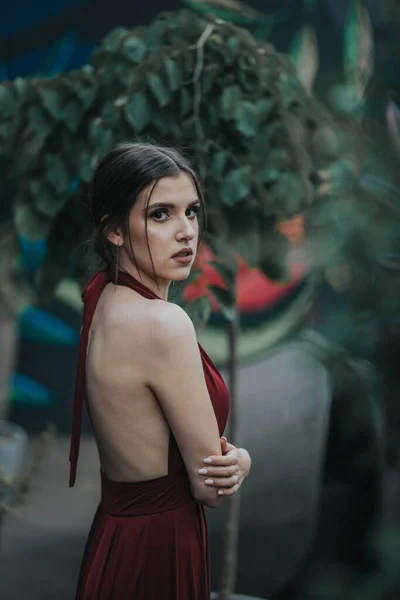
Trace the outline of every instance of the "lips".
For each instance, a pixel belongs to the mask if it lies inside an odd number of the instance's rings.
[[[183,249],[179,251],[172,256],[172,258],[180,257],[191,256],[193,255],[193,252],[191,248],[183,248]]]

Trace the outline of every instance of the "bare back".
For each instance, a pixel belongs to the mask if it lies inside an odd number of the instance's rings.
[[[161,300],[150,300],[125,287],[108,284],[102,293],[95,311],[89,335],[86,365],[86,388],[88,409],[98,449],[101,467],[109,479],[117,481],[144,481],[167,475],[168,471],[168,453],[170,429],[156,396],[147,384],[148,375],[146,367],[151,349],[152,332],[149,327],[152,311],[160,311],[165,303]],[[135,341],[132,345],[132,335]]]

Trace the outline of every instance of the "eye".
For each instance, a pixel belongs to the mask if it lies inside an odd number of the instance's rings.
[[[151,216],[153,218],[157,221],[162,222],[166,220],[167,219],[162,217],[164,216],[167,217],[167,210],[165,209],[158,209],[152,213]]]
[[[191,207],[185,212],[189,213],[187,212],[193,211],[191,212],[195,214],[189,215],[188,214],[189,218],[193,218],[197,216],[198,215],[200,211],[200,206],[198,205],[196,205]]]

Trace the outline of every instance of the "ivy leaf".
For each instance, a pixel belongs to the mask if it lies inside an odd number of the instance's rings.
[[[157,46],[163,45],[163,37],[168,24],[165,19],[156,19],[150,26],[146,28],[145,36],[145,40],[147,44],[150,48]]]
[[[211,167],[211,171],[215,178],[221,177],[226,166],[228,158],[231,153],[227,150],[222,150],[215,153],[212,160]]]
[[[149,102],[145,94],[141,93],[137,93],[132,98],[124,107],[124,114],[129,124],[139,133],[141,133],[149,123],[151,119],[151,110]]]
[[[223,262],[215,260],[208,262],[215,270],[220,276],[226,286],[227,290],[234,295],[235,293],[236,286],[237,266],[237,262],[233,267]]]
[[[181,87],[182,79],[182,74],[181,69],[177,62],[169,58],[167,58],[165,62],[165,67],[167,75],[170,90],[173,92],[177,91]]]
[[[275,102],[273,98],[265,98],[255,103],[244,101],[240,102],[237,107],[236,113],[237,129],[246,137],[254,137],[257,133],[259,131],[260,125],[270,114]]]
[[[196,330],[200,329],[206,325],[210,317],[212,311],[211,300],[206,296],[202,296],[185,305],[184,309],[187,313],[191,319],[193,323]]]
[[[52,130],[53,127],[42,108],[36,105],[32,105],[27,112],[29,126],[37,133],[40,138],[44,138],[48,136]]]
[[[153,73],[147,73],[147,79],[149,86],[157,100],[161,108],[169,104],[171,100],[171,93],[169,89],[165,85],[161,77]]]
[[[266,157],[266,163],[262,165],[262,169],[258,172],[259,178],[262,183],[269,183],[269,184],[278,180],[282,172],[287,171],[292,167],[292,158],[287,150],[281,149],[270,149]]]
[[[93,81],[81,80],[68,80],[68,86],[78,98],[81,102],[82,106],[85,110],[90,107],[95,97],[97,92],[96,83],[93,78]]]
[[[237,108],[241,98],[241,90],[239,86],[235,85],[225,88],[221,97],[221,104],[222,116],[227,120],[234,119],[236,115]]]
[[[59,94],[53,90],[44,87],[38,86],[39,93],[41,100],[42,104],[51,115],[53,117],[57,120],[62,109],[61,98]]]
[[[16,90],[18,98],[20,101],[25,99],[26,94],[28,89],[28,84],[26,79],[21,77],[19,77],[14,80],[14,89]]]
[[[232,207],[248,196],[251,186],[251,169],[249,165],[244,166],[230,171],[223,181],[220,187],[220,191],[222,203]]]
[[[34,242],[47,236],[49,232],[50,224],[49,220],[45,219],[39,217],[25,201],[17,201],[14,210],[14,222],[17,233],[22,237],[27,238],[29,241]]]
[[[287,173],[281,172],[278,178],[269,189],[269,192],[274,202],[274,213],[277,214],[290,216],[296,212],[300,208],[301,208],[303,196],[303,190],[301,182],[298,176],[294,173]]]
[[[90,125],[89,134],[89,138],[95,150],[97,155],[103,155],[110,147],[112,143],[113,137],[112,130],[105,128],[100,118],[96,118]]]
[[[121,42],[130,32],[130,30],[124,27],[117,27],[110,32],[104,39],[101,47],[107,51],[111,53],[115,53],[119,50]]]
[[[268,162],[271,151],[271,147],[268,141],[268,135],[266,135],[265,130],[260,130],[262,131],[258,131],[258,134],[252,138],[248,138],[248,149],[250,153],[258,157],[259,161],[264,164]]]
[[[61,194],[67,191],[69,186],[70,178],[69,174],[61,155],[55,154],[44,154],[44,170],[46,178],[58,194]]]
[[[214,297],[217,302],[220,309],[223,315],[229,322],[233,321],[236,317],[236,303],[235,294],[218,286],[212,285],[208,285],[207,287]]]
[[[114,127],[118,123],[120,116],[120,114],[114,102],[106,102],[103,106],[101,113],[102,120],[106,126],[110,127]]]
[[[256,134],[259,122],[259,115],[256,105],[248,101],[242,101],[237,107],[236,114],[237,128],[244,136],[248,137],[252,137]]]
[[[67,127],[72,133],[76,133],[82,121],[83,117],[83,112],[81,106],[77,101],[71,100],[67,105],[64,112],[65,114],[65,123]]]
[[[91,180],[93,168],[92,170],[92,156],[85,148],[80,155],[78,163],[78,167],[77,171],[79,179],[87,184]]]
[[[61,209],[64,204],[64,198],[60,203],[60,197],[56,198],[54,197],[46,183],[40,180],[32,180],[29,185],[29,190],[33,198],[35,210],[36,210],[47,218],[53,218]]]
[[[16,109],[16,104],[14,96],[10,89],[4,85],[0,85],[0,117],[5,118],[12,116]]]
[[[133,36],[129,36],[123,44],[123,55],[130,61],[134,63],[138,63],[143,60],[147,52],[147,48],[145,43],[140,38]]]
[[[124,63],[120,63],[113,65],[113,76],[118,82],[124,86],[127,86],[131,78],[132,70],[131,66]],[[114,81],[111,82],[115,85]]]

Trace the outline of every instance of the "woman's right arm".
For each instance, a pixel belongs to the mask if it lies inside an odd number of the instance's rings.
[[[211,455],[221,455],[221,445],[217,422],[206,384],[194,326],[186,313],[178,305],[166,304],[154,315],[153,332],[150,338],[151,350],[148,363],[149,368],[147,385],[157,396],[181,453],[190,479],[192,493],[197,501],[210,507],[216,507],[220,502],[217,490],[206,485],[203,477],[199,477],[198,470],[204,466],[204,457]]]

